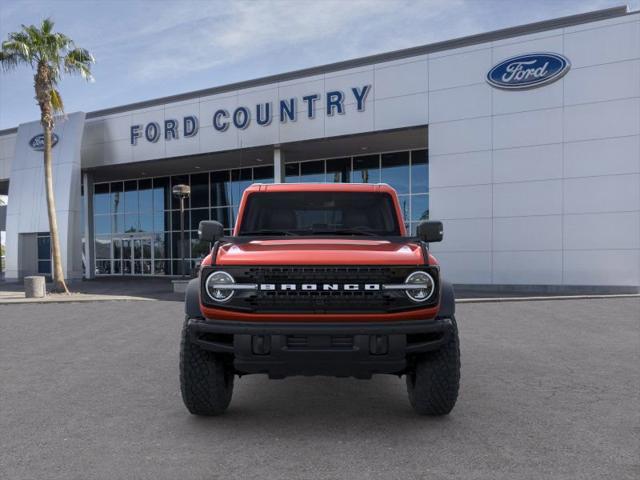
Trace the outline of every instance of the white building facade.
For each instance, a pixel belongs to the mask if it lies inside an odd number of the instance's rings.
[[[71,114],[57,123],[54,153],[56,202],[62,234],[65,270],[72,279],[97,275],[172,275],[178,272],[179,244],[177,205],[170,195],[171,185],[189,183],[193,194],[187,209],[188,255],[194,263],[202,253],[194,233],[200,219],[215,219],[232,228],[240,193],[251,182],[310,181],[387,182],[399,192],[407,226],[413,229],[422,218],[441,219],[445,226],[445,241],[431,246],[448,278],[456,284],[558,288],[601,288],[608,291],[637,291],[640,284],[640,13],[613,8],[201,91],[96,112]],[[46,217],[37,121],[0,132],[0,193],[8,193],[6,279],[14,279],[50,268]]]

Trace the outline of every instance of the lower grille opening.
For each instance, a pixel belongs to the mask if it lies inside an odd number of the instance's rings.
[[[303,348],[307,346],[308,344],[308,337],[306,336],[300,336],[291,335],[287,336],[287,346],[293,348]]]
[[[326,336],[316,335],[304,336],[306,335],[288,335],[286,340],[287,348],[301,349],[308,348],[310,349],[317,348],[352,349],[354,345],[354,340],[353,336],[347,335]]]
[[[229,346],[233,346],[233,334],[206,333],[202,333],[198,335],[198,339],[205,342],[209,342],[227,345]]]
[[[407,334],[407,345],[427,343],[438,341],[442,339],[445,333],[442,332],[433,332],[429,333],[425,333]]]
[[[331,345],[335,347],[340,347],[349,348],[353,347],[354,341],[353,336],[332,336],[331,339]]]

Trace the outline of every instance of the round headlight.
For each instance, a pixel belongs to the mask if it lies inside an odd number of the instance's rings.
[[[234,294],[234,290],[230,288],[225,288],[225,285],[231,285],[235,283],[234,278],[226,272],[222,271],[218,271],[209,275],[205,284],[207,293],[211,299],[219,303],[223,303],[229,300]]]
[[[414,302],[422,302],[428,300],[433,294],[435,287],[435,282],[432,276],[423,271],[417,271],[410,274],[405,280],[405,284],[415,284],[417,288],[407,288],[406,291],[407,296]]]

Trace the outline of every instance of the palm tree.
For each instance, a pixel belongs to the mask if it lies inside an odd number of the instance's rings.
[[[0,240],[0,278],[2,277],[3,267],[3,257],[5,254],[4,250],[5,248],[3,244],[2,246],[1,237]],[[6,206],[6,202],[2,196],[0,196],[0,207],[5,206]],[[1,231],[0,233],[0,238],[1,236]]]
[[[45,183],[52,250],[54,291],[69,293],[62,268],[52,176],[52,134],[56,113],[63,113],[63,103],[57,87],[63,74],[78,74],[87,80],[92,80],[90,67],[94,62],[93,56],[85,49],[76,47],[75,43],[68,36],[53,31],[54,23],[48,18],[42,21],[40,27],[23,25],[19,32],[10,33],[7,40],[2,43],[0,53],[0,62],[4,70],[10,70],[22,65],[30,66],[35,72],[34,79],[35,96],[41,112],[40,120],[44,131],[44,159]]]

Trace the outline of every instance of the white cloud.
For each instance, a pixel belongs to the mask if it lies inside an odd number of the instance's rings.
[[[363,45],[367,53],[410,46],[413,37],[425,38],[431,35],[415,29],[418,18],[426,25],[431,19],[458,8],[464,4],[463,0],[432,0],[427,2],[391,1],[382,0],[320,1],[281,1],[217,3],[179,3],[173,8],[164,10],[153,22],[133,31],[117,35],[109,42],[101,44],[100,49],[125,43],[135,47],[127,52],[130,63],[129,72],[142,81],[162,76],[173,77],[239,62],[268,53],[311,46],[314,52],[335,48],[336,42],[343,50],[338,54],[340,58],[361,55]],[[194,11],[198,11],[197,18],[193,18]],[[412,28],[402,28],[403,23]],[[468,30],[470,22],[464,22]]]

